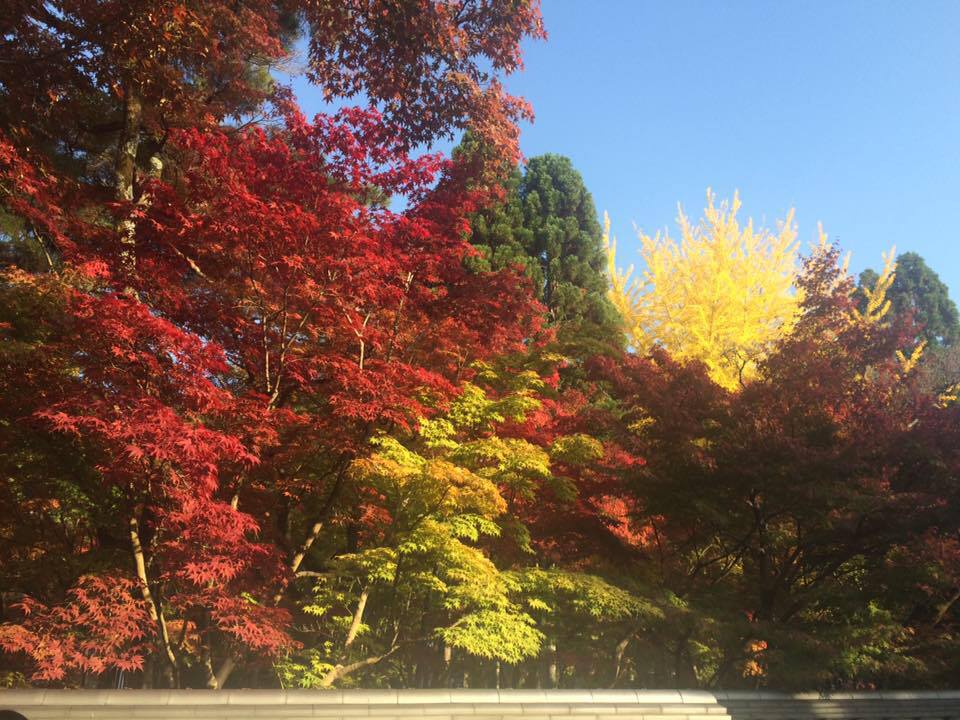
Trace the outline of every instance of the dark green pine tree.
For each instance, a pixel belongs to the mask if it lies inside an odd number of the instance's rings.
[[[538,299],[547,307],[549,321],[556,327],[561,345],[568,353],[582,357],[612,347],[622,347],[624,340],[619,315],[607,298],[606,260],[602,244],[602,231],[592,197],[579,173],[568,158],[552,153],[530,159],[524,173],[514,167],[505,180],[505,201],[473,218],[472,242],[482,255],[475,262],[477,269],[497,270],[514,264],[522,266],[533,282]]]
[[[898,315],[912,313],[915,322],[922,327],[921,335],[931,347],[950,346],[960,340],[960,317],[955,303],[950,299],[948,288],[918,253],[908,252],[898,256],[894,281],[887,295],[891,303],[891,311]],[[877,273],[870,268],[860,274],[859,285],[872,287],[876,283]]]

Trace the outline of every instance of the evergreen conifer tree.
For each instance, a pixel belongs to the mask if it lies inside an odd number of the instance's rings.
[[[601,228],[592,196],[569,158],[554,154],[546,154],[529,160],[525,169],[511,168],[504,182],[506,196],[503,202],[479,214],[473,220],[472,241],[482,255],[475,262],[478,269],[495,270],[515,264],[523,266],[533,283],[537,298],[547,307],[549,320],[558,329],[558,336],[567,353],[574,355],[590,354],[605,347],[623,345],[621,319],[607,297],[607,282]],[[476,147],[469,137],[462,148]],[[568,345],[577,336],[577,351]]]
[[[949,295],[949,291],[936,272],[928,266],[922,257],[913,251],[898,255],[895,276],[887,296],[891,302],[891,310],[896,316],[912,312],[914,321],[923,328],[921,335],[930,347],[949,346],[960,340],[960,318],[957,307]],[[870,268],[860,273],[859,284],[860,288],[873,286],[878,274]]]

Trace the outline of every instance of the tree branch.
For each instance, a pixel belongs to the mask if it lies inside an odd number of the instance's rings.
[[[344,645],[346,651],[353,643],[356,637],[362,622],[362,618],[369,594],[369,586],[364,586],[359,598]]]

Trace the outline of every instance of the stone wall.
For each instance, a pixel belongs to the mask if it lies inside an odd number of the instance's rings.
[[[252,720],[256,719],[299,720],[322,717],[326,720],[408,720],[417,716],[437,720],[521,720],[585,720],[960,720],[960,692],[899,692],[816,694],[789,694],[762,692],[655,691],[651,690],[453,690],[350,690],[342,691],[274,690],[179,691],[163,690],[0,690],[0,710],[13,710],[29,720],[55,720],[81,718],[88,720],[177,720],[181,718],[203,718],[209,720]]]

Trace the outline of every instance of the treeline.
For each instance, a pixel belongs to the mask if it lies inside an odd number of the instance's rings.
[[[11,7],[0,58],[0,684],[79,687],[718,687],[837,688],[946,686],[960,662],[960,460],[958,320],[945,288],[918,255],[907,254],[855,282],[827,239],[802,254],[791,217],[774,234],[737,222],[738,204],[709,204],[700,224],[681,217],[679,239],[641,237],[641,273],[622,272],[587,188],[567,158],[548,154],[518,165],[516,124],[530,109],[502,91],[496,76],[519,67],[521,39],[544,36],[535,1],[310,3],[246,0],[242,3],[115,2],[49,2]],[[309,77],[330,97],[364,96],[372,105],[307,119],[270,72],[304,47]],[[465,138],[450,159],[411,150],[463,129]]]

